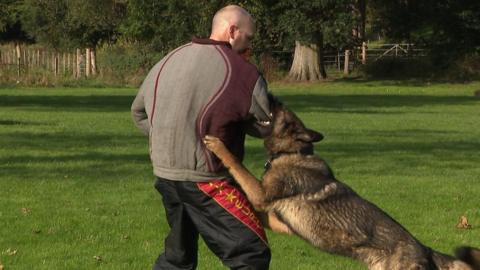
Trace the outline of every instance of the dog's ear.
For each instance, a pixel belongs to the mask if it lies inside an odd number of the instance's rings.
[[[320,141],[325,137],[320,133],[310,129],[305,129],[305,131],[301,133],[297,134],[297,139],[298,139],[305,142],[311,143]]]
[[[279,110],[274,113],[274,123],[273,128],[276,130],[275,133],[280,134],[286,127],[287,123],[286,118],[287,116],[284,110]]]
[[[274,113],[282,108],[283,106],[282,102],[275,96],[270,92],[269,93],[268,91],[267,96],[270,106],[270,110]]]

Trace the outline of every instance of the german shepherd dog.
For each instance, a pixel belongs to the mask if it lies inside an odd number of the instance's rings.
[[[204,140],[206,147],[220,159],[244,191],[256,210],[263,215],[262,221],[266,227],[270,227],[273,231],[297,235],[319,249],[332,253],[350,257],[361,261],[371,269],[400,270],[426,269],[457,270],[480,270],[480,250],[469,247],[458,248],[454,257],[437,252],[422,244],[401,225],[377,206],[361,197],[347,185],[337,180],[325,161],[313,153],[313,143],[319,141],[324,137],[319,133],[307,128],[293,112],[287,109],[276,99],[272,97],[272,133],[263,141],[269,157],[262,181],[258,181],[229,151],[219,139],[212,136],[206,136]]]

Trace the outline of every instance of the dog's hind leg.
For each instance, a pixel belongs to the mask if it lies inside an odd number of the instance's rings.
[[[456,257],[460,260],[466,263],[471,266],[474,270],[480,270],[480,250],[475,248],[469,247],[460,247],[456,249]]]
[[[279,219],[275,213],[271,211],[270,211],[266,213],[263,212],[258,215],[260,215],[260,219],[263,225],[268,228],[275,232],[285,234],[292,235],[293,233],[289,227]]]

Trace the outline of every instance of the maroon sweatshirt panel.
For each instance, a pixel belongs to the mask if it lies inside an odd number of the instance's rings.
[[[259,73],[256,67],[247,61],[227,46],[217,46],[221,51],[231,70],[229,79],[223,89],[220,89],[218,95],[214,97],[214,101],[206,109],[201,116],[203,121],[201,121],[200,133],[202,137],[208,134],[215,136],[221,139],[229,150],[242,162],[244,155],[244,142],[246,133],[244,128],[245,122],[249,117],[249,110],[251,106],[252,95],[256,83],[259,77]],[[220,161],[213,155],[208,155],[211,162],[211,170],[215,172],[225,169]]]

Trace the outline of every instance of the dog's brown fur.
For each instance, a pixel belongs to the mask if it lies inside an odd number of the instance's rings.
[[[316,247],[328,252],[346,256],[362,261],[371,269],[400,270],[411,269],[476,270],[480,269],[480,250],[466,247],[458,249],[457,258],[437,252],[425,246],[416,239],[404,228],[392,218],[375,205],[361,197],[347,185],[335,179],[331,170],[324,160],[313,154],[313,142],[319,141],[323,138],[321,134],[306,128],[299,118],[292,112],[283,107],[278,101],[272,99],[273,109],[273,132],[265,141],[265,146],[271,158],[270,167],[266,171],[260,183],[226,148],[219,139],[209,136],[204,139],[207,147],[219,157],[242,188],[256,209],[267,214],[265,224],[278,232],[294,234],[304,239]]]

